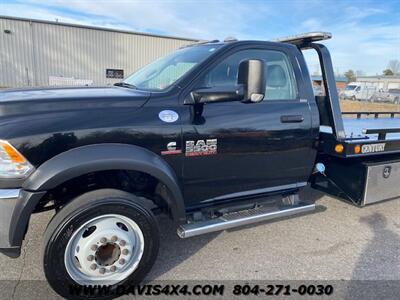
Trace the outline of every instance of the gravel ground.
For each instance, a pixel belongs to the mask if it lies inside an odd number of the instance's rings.
[[[352,112],[357,111],[355,112],[363,111],[361,112],[370,111],[377,112],[381,111],[388,112],[400,112],[400,105],[396,104],[388,103],[371,102],[361,101],[341,100],[340,102],[341,110],[344,112],[348,111],[347,112],[351,111]]]
[[[158,260],[147,278],[153,280],[286,280],[400,280],[400,199],[393,200],[361,208],[356,207],[313,191],[307,191],[306,196],[317,199],[317,210],[310,214],[285,219],[280,221],[268,222],[233,230],[205,235],[184,240],[179,239],[175,233],[172,223],[165,217],[160,217],[161,233],[161,245]],[[45,281],[41,265],[41,239],[47,224],[51,217],[51,212],[33,216],[20,258],[12,260],[0,254],[0,281],[1,299],[45,298],[56,298]]]

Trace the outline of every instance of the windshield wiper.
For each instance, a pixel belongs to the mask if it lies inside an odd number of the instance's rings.
[[[115,83],[114,86],[126,87],[127,88],[137,89],[137,87],[135,85],[124,82],[117,82],[119,83]]]

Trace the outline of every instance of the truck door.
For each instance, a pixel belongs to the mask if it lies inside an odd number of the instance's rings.
[[[220,103],[205,104],[200,112],[193,111],[193,106],[188,105],[186,115],[183,119],[183,138],[184,166],[183,173],[185,198],[189,205],[196,205],[200,202],[213,201],[276,190],[281,190],[303,184],[308,180],[315,158],[312,148],[313,140],[311,136],[312,123],[308,100],[300,98],[295,74],[299,72],[287,54],[281,51],[268,49],[247,49],[234,52],[222,58],[206,71],[195,84],[192,90],[197,88],[236,85],[239,62],[248,59],[263,59],[266,63],[266,74],[267,80],[264,100],[258,103],[245,103],[236,101]]]

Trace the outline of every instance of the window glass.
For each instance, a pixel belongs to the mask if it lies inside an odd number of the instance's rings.
[[[148,80],[146,86],[147,88],[156,90],[157,89],[163,89],[169,86],[175,82],[177,78],[181,77],[189,70],[197,64],[195,63],[189,62],[185,62],[181,63],[178,63],[174,65],[170,65],[165,68],[156,76]]]
[[[279,51],[261,50],[257,50],[246,50],[240,51],[232,55],[225,59],[212,69],[204,78],[204,84],[206,87],[227,86],[231,86],[237,83],[238,68],[241,61],[251,59],[258,59],[266,61],[266,75],[267,79],[266,90],[264,100],[292,100],[297,98],[297,91],[296,82],[294,78],[294,73],[292,67],[285,54]]]
[[[345,89],[345,90],[349,90],[349,91],[353,90],[358,86],[352,85],[347,85]]]
[[[159,91],[166,89],[177,81],[191,69],[203,61],[222,45],[217,45],[201,45],[183,48],[178,50],[151,63],[124,79],[123,82],[127,83],[134,86],[139,89]]]

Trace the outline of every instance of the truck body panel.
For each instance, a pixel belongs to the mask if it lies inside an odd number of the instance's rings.
[[[139,89],[127,81],[117,87],[8,90],[0,92],[0,139],[8,141],[35,168],[27,178],[0,179],[0,207],[12,218],[2,218],[0,229],[0,248],[19,250],[30,216],[41,201],[63,183],[83,175],[112,170],[136,171],[151,176],[160,181],[156,188],[165,187],[170,191],[164,194],[168,211],[180,226],[180,235],[185,236],[228,228],[245,223],[308,211],[314,208],[314,204],[298,202],[297,191],[309,183],[316,188],[350,201],[357,205],[363,205],[399,195],[398,189],[387,188],[400,177],[398,162],[400,155],[400,122],[397,113],[388,112],[386,118],[361,118],[362,112],[354,118],[342,118],[329,51],[324,45],[314,43],[320,36],[315,34],[304,38],[290,38],[275,42],[249,41],[215,42],[191,46],[196,54],[192,57],[183,50],[185,61],[174,60],[174,72],[168,72],[158,81],[153,81],[152,72]],[[195,101],[193,91],[212,89],[216,86],[231,92],[235,86],[241,62],[251,60],[265,66],[266,86],[259,101],[238,101],[239,88],[223,102],[200,103]],[[311,48],[317,51],[323,73],[325,96],[314,97],[310,76],[301,50]],[[389,191],[378,198],[374,191],[378,185]],[[251,207],[244,219],[235,210]],[[326,171],[314,169],[317,163],[324,163]],[[269,212],[270,199],[276,207]],[[178,72],[181,76],[175,81],[171,80]],[[11,189],[19,192],[10,197]],[[269,198],[278,195],[278,199]]]

